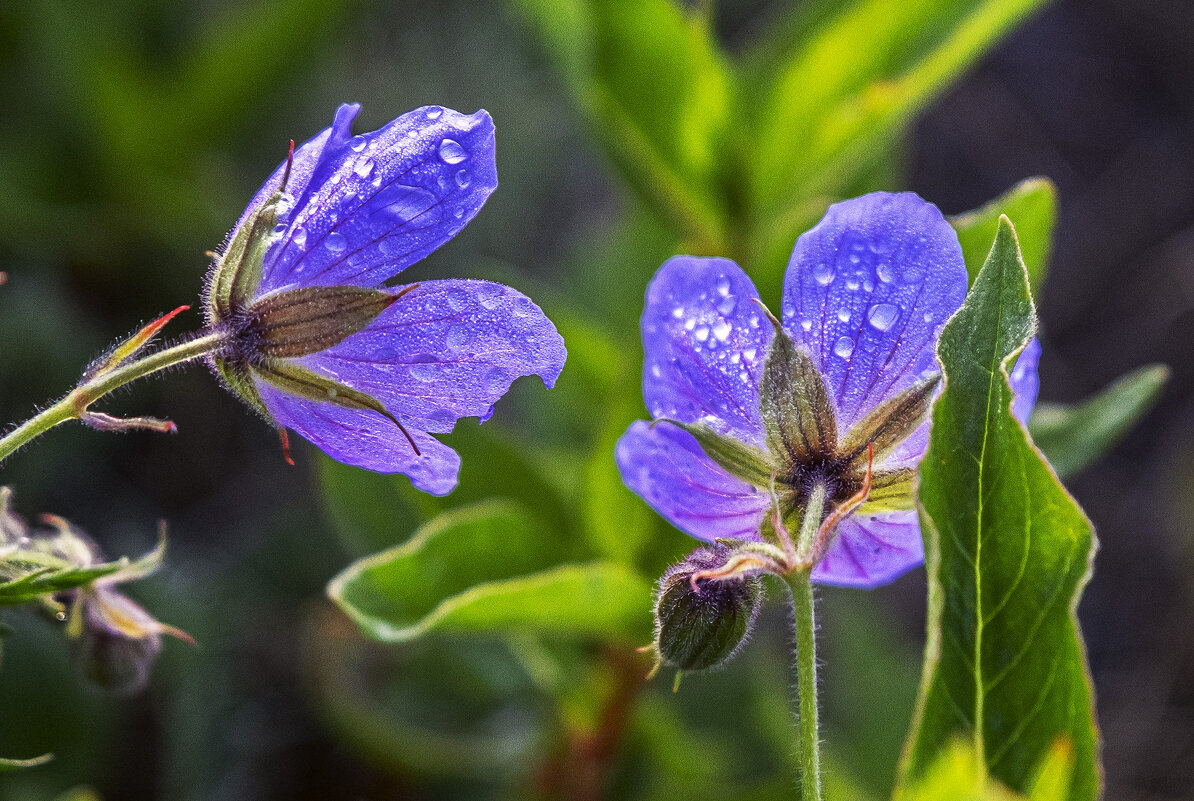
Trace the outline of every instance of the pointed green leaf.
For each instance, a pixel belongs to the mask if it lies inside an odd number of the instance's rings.
[[[34,767],[50,762],[53,758],[53,754],[47,753],[37,757],[26,759],[12,759],[0,758],[0,773]]]
[[[672,0],[593,0],[558,3],[535,0],[513,0],[516,7],[543,39],[560,67],[575,100],[623,176],[675,230],[707,252],[725,252],[726,212],[720,187],[732,102],[729,68],[715,41],[706,15],[689,13]]]
[[[1054,225],[1056,220],[1056,188],[1048,178],[1038,177],[1023,180],[1005,193],[980,208],[952,217],[950,221],[959,237],[971,282],[975,279],[986,258],[997,231],[1000,216],[1005,215],[1014,222],[1033,293],[1036,297],[1047,272]]]
[[[1039,404],[1033,414],[1029,427],[1035,442],[1047,456],[1060,477],[1066,477],[1079,471],[1108,451],[1123,438],[1134,424],[1154,406],[1170,374],[1168,367],[1161,365],[1148,365],[1123,376],[1094,396],[1076,405]]]
[[[819,194],[839,195],[851,179],[870,167],[874,157],[925,106],[1025,16],[1043,4],[1044,0],[908,0],[897,4],[886,0],[863,0],[821,20],[816,32],[802,37],[783,63],[774,66],[771,80],[757,82],[766,93],[743,104],[757,109],[758,131],[750,155],[754,198],[765,208],[789,208]]]
[[[1078,598],[1090,575],[1094,544],[1093,527],[1010,412],[1009,364],[1034,334],[1035,316],[1026,273],[1011,224],[1004,217],[990,255],[961,310],[944,327],[938,347],[947,386],[934,407],[930,446],[920,468],[921,525],[925,537],[929,592],[928,638],[917,715],[905,750],[904,782],[915,782],[929,771],[937,753],[954,737],[971,742],[981,770],[1020,792],[1028,790],[1036,769],[1060,737],[1072,742],[1075,768],[1068,801],[1087,801],[1097,796],[1100,782],[1092,692],[1075,613]]]
[[[806,348],[795,344],[779,324],[775,323],[775,334],[767,355],[760,388],[762,414],[768,448],[776,459],[786,459],[797,464],[822,455],[832,454],[837,448],[838,436],[834,409],[829,400],[823,377]]]
[[[387,642],[409,641],[432,631],[478,633],[517,628],[560,634],[636,639],[649,636],[652,583],[625,567],[609,562],[559,564],[560,537],[546,532],[517,505],[500,499],[442,513],[421,528],[406,544],[355,562],[329,584],[328,595],[371,636]]]

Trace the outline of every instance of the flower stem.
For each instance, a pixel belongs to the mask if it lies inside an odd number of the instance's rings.
[[[798,698],[797,722],[799,731],[800,788],[802,801],[821,801],[822,795],[821,779],[816,667],[814,600],[810,569],[787,575],[786,580],[792,592],[795,635],[795,653],[794,657]]]
[[[219,349],[225,340],[222,333],[206,333],[173,346],[86,378],[65,396],[0,438],[0,462],[22,446],[54,427],[70,420],[82,418],[90,405],[112,391],[140,378],[198,358]]]
[[[817,692],[814,598],[810,565],[784,576],[792,593],[794,628],[794,663],[798,696],[797,722],[799,733],[800,786],[802,801],[821,801],[822,793]],[[827,488],[822,484],[816,484],[811,492],[801,525],[797,549],[800,558],[807,559],[812,550],[815,538],[823,517],[827,496]]]

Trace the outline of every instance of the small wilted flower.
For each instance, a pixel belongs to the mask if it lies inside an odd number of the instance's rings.
[[[913,478],[927,445],[928,409],[940,382],[934,351],[941,326],[961,305],[967,289],[967,273],[956,234],[935,207],[912,194],[877,193],[833,205],[820,223],[797,240],[786,275],[779,320],[759,305],[757,289],[739,267],[727,259],[676,257],[664,264],[648,287],[641,328],[645,353],[643,386],[646,405],[658,424],[634,423],[618,443],[616,457],[624,482],[676,526],[702,541],[733,540],[740,543],[731,566],[705,577],[731,577],[754,569],[781,573],[811,567],[814,582],[870,588],[890,581],[924,560],[923,546],[914,507]],[[1022,355],[1012,375],[1016,415],[1026,420],[1036,396],[1039,344],[1034,342]],[[800,529],[810,532],[807,552],[795,554],[788,533]]]
[[[40,518],[46,527],[32,529],[9,509],[11,490],[0,486],[0,587],[8,591],[0,595],[13,595],[7,600],[40,602],[61,620],[66,620],[72,653],[82,675],[103,688],[120,692],[133,692],[144,687],[161,647],[161,636],[165,633],[194,644],[193,639],[183,631],[159,621],[116,589],[119,584],[148,576],[160,567],[165,551],[164,534],[155,550],[136,560],[105,561],[100,549],[86,534],[59,516],[44,515]]]
[[[442,496],[456,485],[459,455],[430,435],[450,432],[460,417],[490,417],[494,404],[519,376],[537,374],[552,387],[566,359],[563,341],[543,312],[528,298],[502,284],[473,280],[441,280],[396,287],[379,286],[456,235],[476,214],[497,185],[493,123],[484,110],[470,115],[435,106],[413,110],[374,132],[353,137],[350,126],[360,107],[352,103],[338,108],[332,126],[304,144],[261,187],[230,236],[211,273],[205,297],[209,328],[225,334],[225,344],[210,359],[226,385],[280,429],[293,429],[339,461],[381,472],[406,474],[417,488]]]
[[[763,598],[762,582],[758,576],[742,576],[716,581],[700,577],[700,573],[719,570],[730,560],[733,551],[723,544],[695,549],[684,561],[669,568],[659,580],[655,612],[656,634],[653,649],[661,663],[673,666],[682,671],[699,671],[723,665],[737,654],[753,629]]]

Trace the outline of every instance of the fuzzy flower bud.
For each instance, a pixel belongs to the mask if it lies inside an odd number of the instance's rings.
[[[720,579],[692,578],[699,573],[717,570],[725,566],[733,554],[731,548],[719,544],[695,550],[682,562],[670,568],[660,580],[655,611],[656,625],[655,649],[660,660],[683,671],[698,671],[720,666],[735,656],[751,632],[763,600],[763,588],[759,576],[745,576]]]

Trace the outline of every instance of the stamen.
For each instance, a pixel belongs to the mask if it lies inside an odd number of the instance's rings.
[[[815,537],[811,561],[814,565],[821,560],[828,548],[834,528],[866,501],[871,490],[873,477],[874,443],[867,443],[867,467],[862,486],[860,490],[836,507],[820,526]]]
[[[279,428],[278,431],[283,457],[287,464],[293,467],[296,464],[291,455],[288,432],[285,428]]]
[[[288,153],[285,170],[281,182],[281,189],[285,190],[291,170],[292,166],[295,145],[294,140],[290,140]]]

